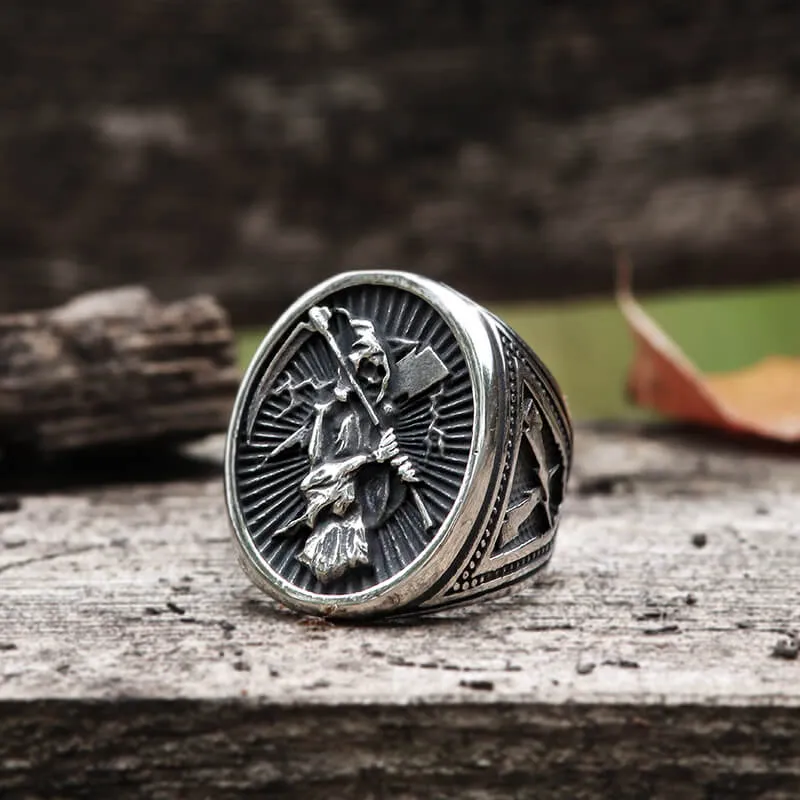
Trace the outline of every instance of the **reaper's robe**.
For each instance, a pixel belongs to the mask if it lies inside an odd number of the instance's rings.
[[[376,463],[375,453],[382,435],[363,409],[333,399],[315,406],[315,418],[309,441],[310,470],[299,487],[307,499],[307,509],[300,522],[313,528],[298,559],[309,567],[321,582],[328,582],[341,576],[347,569],[369,563],[367,530],[381,523],[385,517],[392,492],[390,466]]]

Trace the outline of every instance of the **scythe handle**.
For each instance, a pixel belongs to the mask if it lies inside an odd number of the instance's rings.
[[[342,352],[336,340],[329,327],[330,311],[314,305],[309,312],[309,318],[313,327],[325,340],[341,366],[354,392],[364,407],[374,425],[383,433],[385,430],[376,412],[370,403],[358,381],[353,368]],[[433,522],[421,496],[414,486],[409,486],[409,490],[423,521],[426,530],[432,526]]]
[[[338,343],[330,330],[328,323],[330,318],[330,312],[314,305],[309,312],[309,319],[314,327],[326,341],[340,364],[354,392],[366,410],[371,420],[379,429],[383,430],[381,423],[375,411],[357,380],[353,367],[341,351]]]

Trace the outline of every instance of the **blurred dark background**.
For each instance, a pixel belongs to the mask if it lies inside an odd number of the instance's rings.
[[[0,15],[0,310],[48,306],[82,290],[123,283],[148,283],[164,300],[202,290],[216,293],[240,324],[265,323],[297,293],[335,270],[394,266],[434,275],[485,300],[548,298],[609,292],[613,276],[609,238],[623,244],[634,258],[637,288],[645,290],[800,278],[800,4],[791,1],[581,0],[410,0],[385,3],[363,0],[75,0],[71,3],[5,0]]]

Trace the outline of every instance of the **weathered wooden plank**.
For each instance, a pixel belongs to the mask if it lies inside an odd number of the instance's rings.
[[[147,283],[166,299],[209,290],[241,321],[266,322],[302,289],[343,268],[387,266],[425,272],[480,297],[541,297],[608,290],[613,284],[609,236],[629,246],[641,288],[800,277],[800,163],[796,157],[800,126],[797,97],[800,6],[784,2],[707,3],[570,0],[558,3],[516,0],[417,1],[412,4],[279,0],[138,0],[134,5],[87,0],[70,3],[6,0],[0,13],[0,108],[0,309],[49,306],[81,290],[133,281]]]
[[[307,623],[258,594],[239,571],[228,535],[219,477],[148,484],[146,462],[135,485],[22,496],[20,508],[0,515],[0,793],[11,797],[88,796],[112,785],[121,797],[422,797],[469,798],[510,797],[794,798],[800,785],[800,660],[774,655],[780,637],[800,628],[797,569],[800,559],[800,463],[792,451],[765,452],[688,435],[581,428],[576,439],[577,462],[553,567],[535,587],[527,587],[517,596],[419,621],[367,627]],[[199,449],[212,474],[218,472],[220,441]]]
[[[102,796],[164,800],[175,798],[249,798],[331,800],[383,800],[533,798],[655,800],[727,798],[795,800],[800,779],[797,709],[690,706],[556,705],[527,702],[500,704],[469,700],[456,704],[395,706],[306,704],[297,708],[247,700],[238,702],[156,701],[131,698],[115,705],[60,700],[5,705],[0,723],[4,761],[0,763],[0,785],[8,798],[91,798]]]
[[[226,313],[213,298],[202,296],[167,305],[160,304],[146,289],[133,287],[85,295],[51,311],[0,315],[0,447],[13,450],[15,459],[23,449],[48,454],[89,448],[179,442],[225,429],[238,379],[233,332]]]

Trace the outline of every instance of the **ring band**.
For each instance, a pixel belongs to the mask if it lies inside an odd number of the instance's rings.
[[[489,311],[442,284],[411,274],[387,270],[340,274],[306,293],[284,313],[263,341],[245,375],[232,414],[225,454],[226,499],[240,561],[255,585],[296,611],[334,618],[377,617],[430,612],[506,591],[544,568],[552,555],[572,453],[572,431],[565,402],[552,375],[522,339]]]

